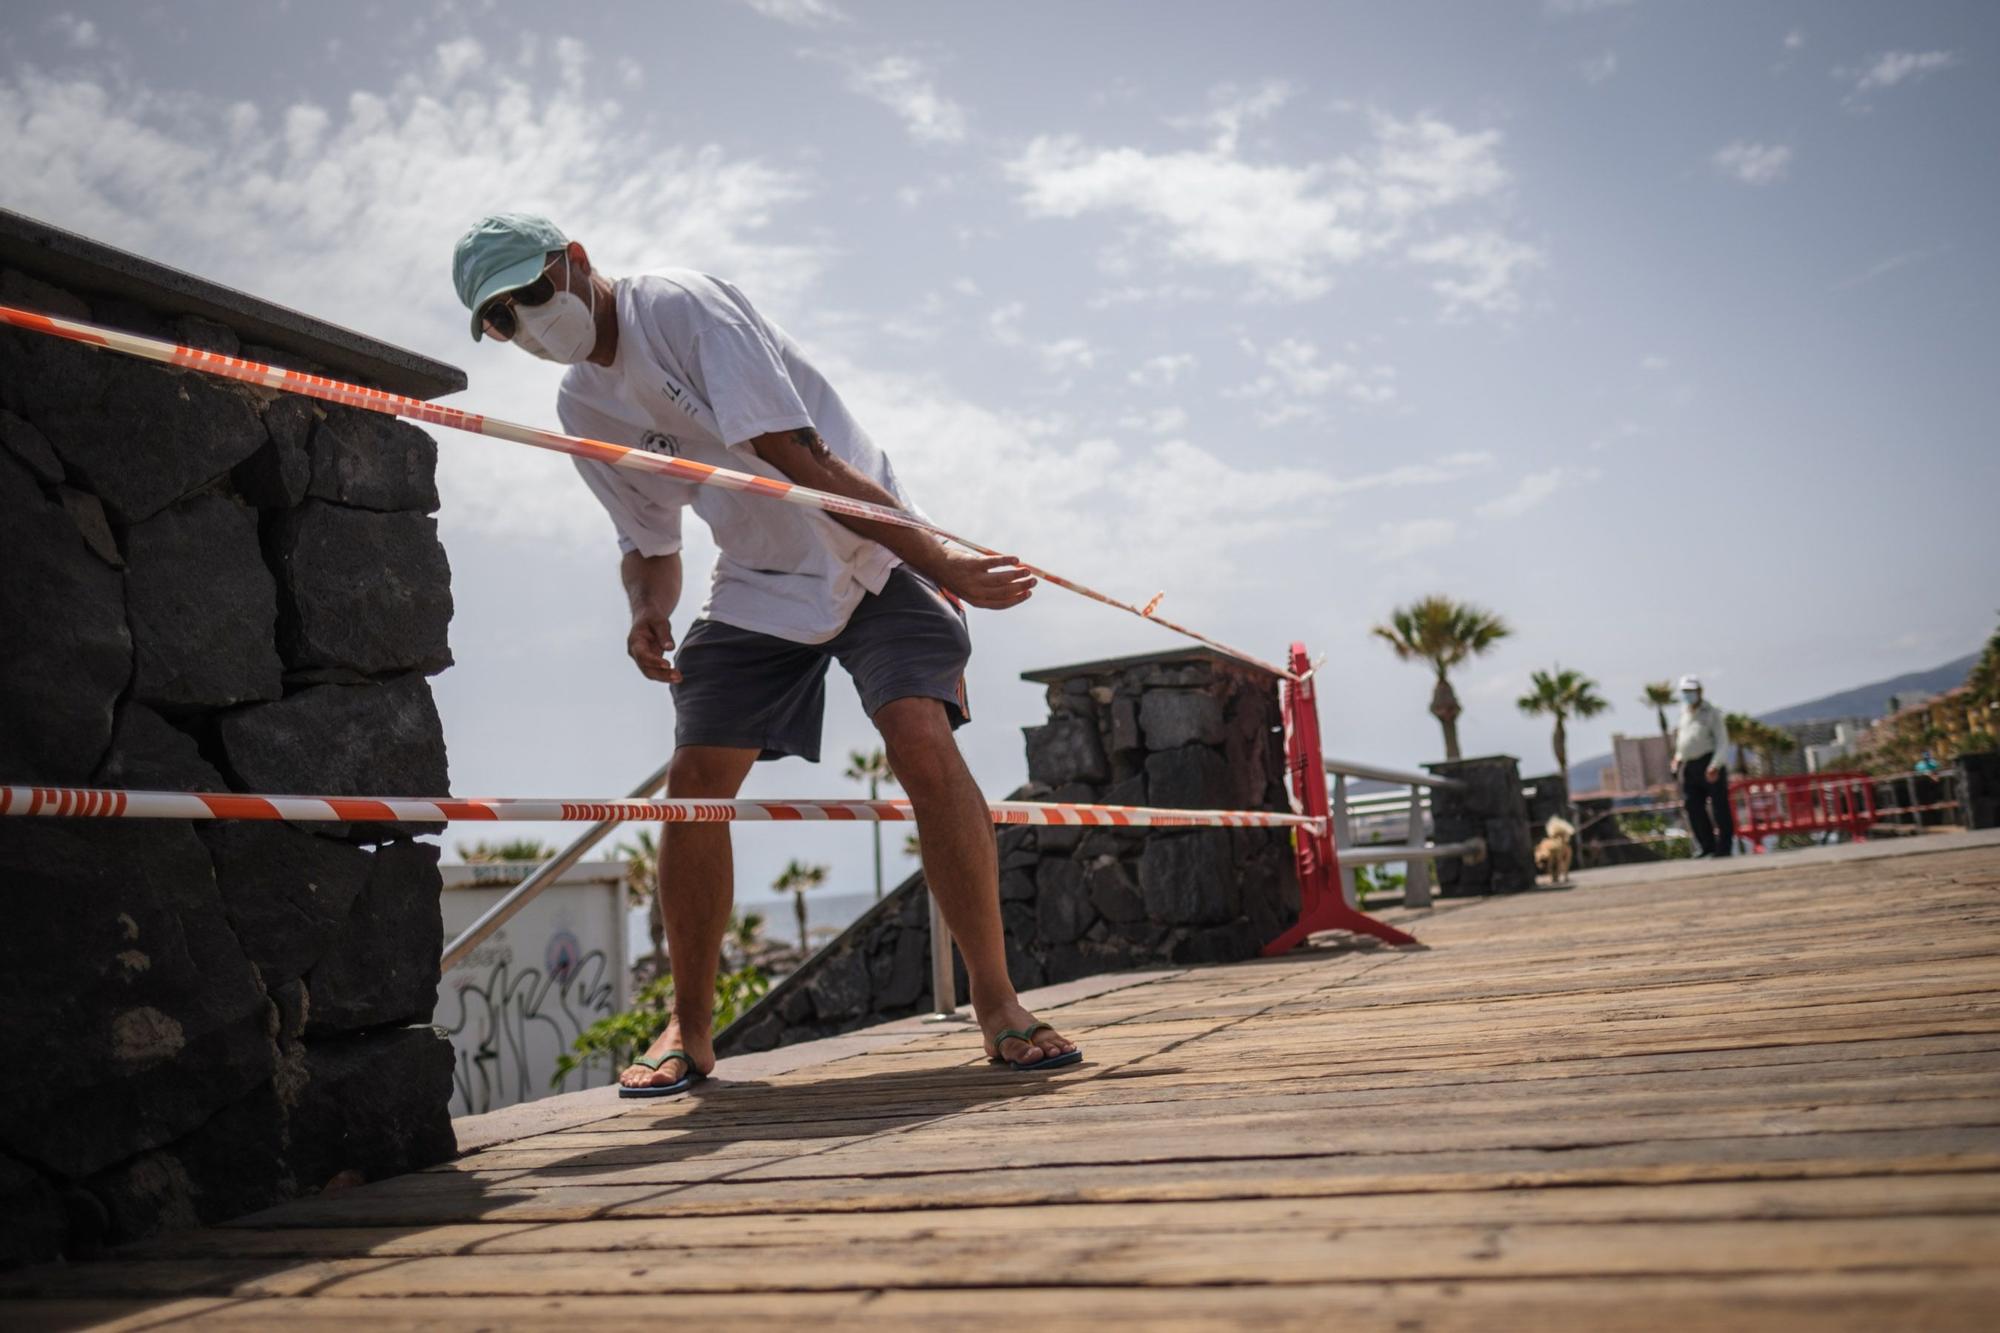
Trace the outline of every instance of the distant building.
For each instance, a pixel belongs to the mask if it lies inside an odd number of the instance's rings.
[[[1672,756],[1667,738],[1657,734],[1634,738],[1615,733],[1612,737],[1613,763],[1603,771],[1605,793],[1614,794],[1639,794],[1673,781]]]
[[[1805,772],[1814,773],[1838,770],[1841,760],[1855,753],[1870,724],[1866,719],[1852,718],[1833,721],[1813,721],[1795,724],[1786,728],[1799,742],[1799,755],[1803,761]]]

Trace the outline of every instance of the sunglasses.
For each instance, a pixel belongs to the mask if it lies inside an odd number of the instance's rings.
[[[519,329],[514,312],[516,306],[535,307],[553,299],[556,289],[552,276],[545,270],[536,281],[495,298],[481,311],[481,319],[490,333],[504,340],[511,340]]]

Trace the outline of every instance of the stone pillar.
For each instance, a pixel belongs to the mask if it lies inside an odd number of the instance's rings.
[[[2000,752],[1989,751],[1977,753],[1961,754],[1956,759],[1957,786],[1967,828],[1978,830],[2000,827]]]
[[[391,419],[280,395],[26,332],[0,331],[0,781],[145,789],[428,794],[448,790],[443,738],[426,677],[448,665],[449,571],[436,531],[435,444],[420,430]],[[67,1253],[260,1208],[320,1188],[336,1175],[383,1176],[449,1155],[450,1046],[429,1026],[440,945],[438,850],[400,827],[0,819],[0,878],[10,913],[0,941],[0,1065],[0,1263]],[[431,398],[464,387],[458,371],[6,212],[0,212],[0,301]]]
[[[1118,969],[1250,958],[1296,920],[1300,900],[1287,830],[1165,830],[1013,826],[998,834],[1001,906],[1010,974],[1023,989]],[[1288,810],[1276,679],[1209,650],[1195,649],[1029,672],[1024,679],[1047,687],[1049,721],[1025,729],[1029,781],[1009,799],[1201,808]],[[920,876],[913,876],[744,1015],[718,1043],[724,1053],[762,1049],[920,1012],[928,999],[928,930]],[[957,982],[961,1003],[968,993],[961,962]]]
[[[1534,885],[1533,843],[1529,839],[1529,815],[1516,760],[1508,755],[1430,763],[1424,766],[1437,776],[1457,778],[1464,786],[1433,790],[1433,838],[1441,844],[1482,836],[1487,842],[1487,857],[1474,863],[1447,857],[1435,862],[1442,896],[1466,896],[1526,890]]]

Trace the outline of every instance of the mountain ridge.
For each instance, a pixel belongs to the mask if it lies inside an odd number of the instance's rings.
[[[1979,659],[1979,649],[1938,666],[1905,673],[1753,715],[1759,720],[1779,726],[1818,720],[1833,721],[1851,718],[1878,719],[1886,714],[1891,696],[1941,693],[1962,683]],[[1572,762],[1570,768],[1573,790],[1591,790],[1601,783],[1601,769],[1611,766],[1612,755],[1603,754]]]

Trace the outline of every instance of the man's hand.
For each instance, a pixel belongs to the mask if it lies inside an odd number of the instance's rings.
[[[940,549],[937,556],[927,562],[923,572],[968,604],[984,609],[997,610],[1016,606],[1028,598],[1037,582],[1012,556],[985,557],[969,552]]]
[[[1682,766],[1682,762],[1677,756],[1671,760],[1670,770],[1675,776],[1679,776]]]
[[[1707,780],[1712,783],[1718,781],[1721,776],[1721,770],[1719,766],[1711,766],[1706,771]]]
[[[681,673],[672,662],[670,656],[676,645],[667,617],[653,611],[642,611],[635,616],[627,641],[627,651],[643,674],[651,680],[671,684],[682,681]]]

